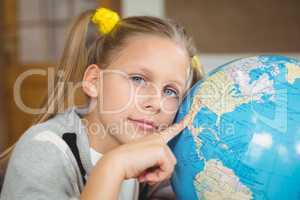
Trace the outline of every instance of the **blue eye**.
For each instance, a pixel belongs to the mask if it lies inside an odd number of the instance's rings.
[[[129,78],[137,84],[145,84],[146,82],[146,80],[141,76],[136,75],[132,76]]]
[[[164,93],[168,96],[174,97],[178,97],[177,91],[174,90],[169,88],[166,88],[164,91]]]

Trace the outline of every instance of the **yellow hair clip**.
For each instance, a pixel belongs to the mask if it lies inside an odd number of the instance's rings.
[[[119,15],[115,12],[109,9],[105,8],[98,8],[92,17],[92,22],[98,26],[99,33],[106,34],[110,33],[115,26],[120,20],[120,19]]]
[[[201,65],[199,57],[196,55],[195,54],[192,58],[191,62],[192,68],[196,69],[200,69],[199,68]]]

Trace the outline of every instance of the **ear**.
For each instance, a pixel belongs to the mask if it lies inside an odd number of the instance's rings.
[[[85,94],[90,97],[93,98],[94,98],[98,97],[99,93],[98,86],[100,79],[100,75],[101,69],[95,64],[91,64],[93,65],[89,65],[86,69],[83,78],[82,88]]]

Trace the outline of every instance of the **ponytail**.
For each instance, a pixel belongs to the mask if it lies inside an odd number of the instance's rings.
[[[87,65],[88,54],[86,44],[87,33],[90,20],[94,10],[90,10],[85,12],[80,15],[72,26],[65,45],[64,51],[57,69],[55,74],[54,87],[49,93],[45,100],[44,105],[46,112],[42,114],[38,117],[37,123],[43,122],[51,118],[56,114],[63,111],[68,105],[66,105],[66,98],[70,93],[70,88],[68,88],[68,83],[80,83],[82,77],[84,72]]]

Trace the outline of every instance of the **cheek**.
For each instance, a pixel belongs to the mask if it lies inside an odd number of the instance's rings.
[[[103,111],[116,113],[121,112],[127,109],[132,101],[133,91],[132,86],[128,80],[122,77],[116,75],[116,76],[111,75],[110,77],[104,77],[102,90],[100,94],[99,100],[100,108]]]
[[[163,113],[170,115],[175,115],[180,105],[179,100],[174,98],[164,98],[163,100],[162,98],[161,105],[161,109]]]
[[[161,105],[162,113],[163,117],[160,124],[160,130],[164,130],[166,128],[170,125],[171,125],[174,120],[175,117],[179,107],[179,102],[177,100],[173,99],[164,99],[166,100],[162,101],[162,107]]]

